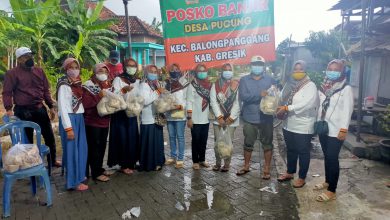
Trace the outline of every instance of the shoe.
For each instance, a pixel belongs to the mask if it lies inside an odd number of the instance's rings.
[[[205,161],[200,163],[199,163],[201,167],[208,168],[211,166]]]
[[[177,169],[185,167],[184,166],[184,162],[182,161],[176,161],[176,166],[175,166]]]
[[[165,165],[170,165],[175,164],[175,160],[173,158],[169,158],[165,163]]]
[[[194,163],[192,167],[194,170],[199,170],[200,168],[199,163]]]

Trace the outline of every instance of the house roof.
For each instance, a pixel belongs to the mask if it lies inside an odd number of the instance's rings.
[[[140,35],[146,35],[159,38],[162,38],[162,34],[153,29],[153,27],[140,19],[136,16],[129,16],[128,18],[130,26],[130,31],[133,36],[133,34]],[[111,30],[115,32],[120,35],[125,35],[127,34],[126,27],[126,17],[122,15],[118,15],[109,9],[107,7],[103,6],[100,16],[100,19],[104,20],[109,19],[117,19],[117,21],[112,27],[111,25]],[[96,3],[91,2],[87,2],[87,6],[93,8],[93,10],[96,6]]]
[[[351,10],[360,9],[362,8],[361,3],[363,1],[359,0],[339,0],[339,2],[333,6],[328,10]],[[371,3],[374,8],[383,6],[390,7],[390,1],[388,0],[372,0],[372,3]]]
[[[386,36],[374,37],[366,39],[365,43],[366,43],[365,47],[367,52],[384,51],[390,52],[390,40],[389,42],[390,36]],[[351,46],[349,50],[348,49],[347,54],[351,54],[360,52],[361,50],[361,43],[359,40],[359,42]]]

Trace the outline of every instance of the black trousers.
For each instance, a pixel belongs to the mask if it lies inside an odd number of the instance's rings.
[[[325,182],[329,184],[328,191],[335,192],[337,187],[339,176],[340,167],[339,166],[339,155],[343,142],[338,139],[334,137],[330,137],[326,135],[323,135],[319,137],[322,150],[324,154],[325,172]]]
[[[309,168],[310,162],[310,156],[311,142],[312,134],[301,134],[293,132],[288,131],[284,129],[283,130],[284,137],[287,149],[287,173],[292,174],[296,173],[297,163],[299,158],[299,178],[305,179]]]
[[[34,109],[26,108],[22,106],[14,106],[14,112],[15,116],[22,120],[35,122],[39,125],[41,129],[41,133],[44,139],[45,145],[49,147],[50,151],[51,163],[53,167],[56,160],[56,148],[55,139],[51,123],[46,108],[44,107],[38,109]],[[26,128],[25,130],[29,143],[33,143],[33,128]]]
[[[91,170],[91,175],[93,179],[95,179],[99,176],[102,175],[105,170],[103,168],[103,161],[107,143],[107,140],[109,128],[103,128],[91,126],[86,125],[85,128],[88,147],[88,156],[86,174],[87,178],[89,175],[89,167]]]
[[[209,124],[193,124],[193,128],[191,129],[192,141],[192,157],[193,163],[197,163],[204,162],[205,160],[205,155],[206,151],[207,143],[209,128]]]

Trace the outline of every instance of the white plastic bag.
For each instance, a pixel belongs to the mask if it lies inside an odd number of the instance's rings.
[[[33,167],[42,164],[42,160],[37,145],[33,144],[16,144],[9,149],[4,158],[4,169],[8,172],[12,173],[17,171],[21,169],[25,169]]]
[[[270,115],[274,115],[276,112],[278,106],[279,98],[279,92],[276,86],[272,85],[267,91],[267,96],[266,96],[261,99],[260,106],[260,110],[265,114]]]
[[[164,113],[169,111],[175,109],[175,106],[177,103],[176,97],[172,94],[166,93],[167,94],[162,94],[154,103],[156,107],[157,112],[160,113]]]
[[[98,114],[101,116],[112,114],[119,111],[124,110],[127,108],[127,105],[122,96],[111,92],[110,91],[106,91],[106,95],[101,99],[97,106]]]
[[[219,132],[217,140],[217,150],[221,159],[227,159],[231,157],[232,153],[233,146],[229,131],[229,127],[221,128],[223,127],[219,128]]]
[[[139,116],[144,106],[144,99],[142,96],[136,95],[130,95],[126,97],[126,102],[127,106],[126,111],[126,115],[129,117]]]

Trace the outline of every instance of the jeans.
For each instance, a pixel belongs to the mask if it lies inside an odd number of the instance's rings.
[[[178,161],[182,161],[184,160],[185,142],[184,133],[185,129],[186,121],[168,121],[167,124],[169,136],[170,145],[171,149],[170,157],[173,159],[177,159]],[[179,153],[177,156],[177,149],[176,140],[178,143],[178,148]]]
[[[298,160],[299,158],[299,179],[305,179],[309,168],[310,160],[310,154],[311,142],[312,134],[300,134],[288,131],[283,128],[283,133],[287,149],[287,173],[292,174],[296,173],[296,169]]]
[[[191,129],[192,141],[192,157],[193,163],[198,163],[205,162],[205,155],[206,151],[207,143],[209,128],[209,124],[193,124],[193,128]]]
[[[325,182],[329,184],[328,191],[336,193],[337,183],[338,183],[340,167],[339,166],[339,161],[338,157],[341,149],[342,144],[343,146],[343,141],[341,141],[335,137],[330,137],[326,135],[321,135],[319,138],[323,153],[324,153],[325,173]]]

